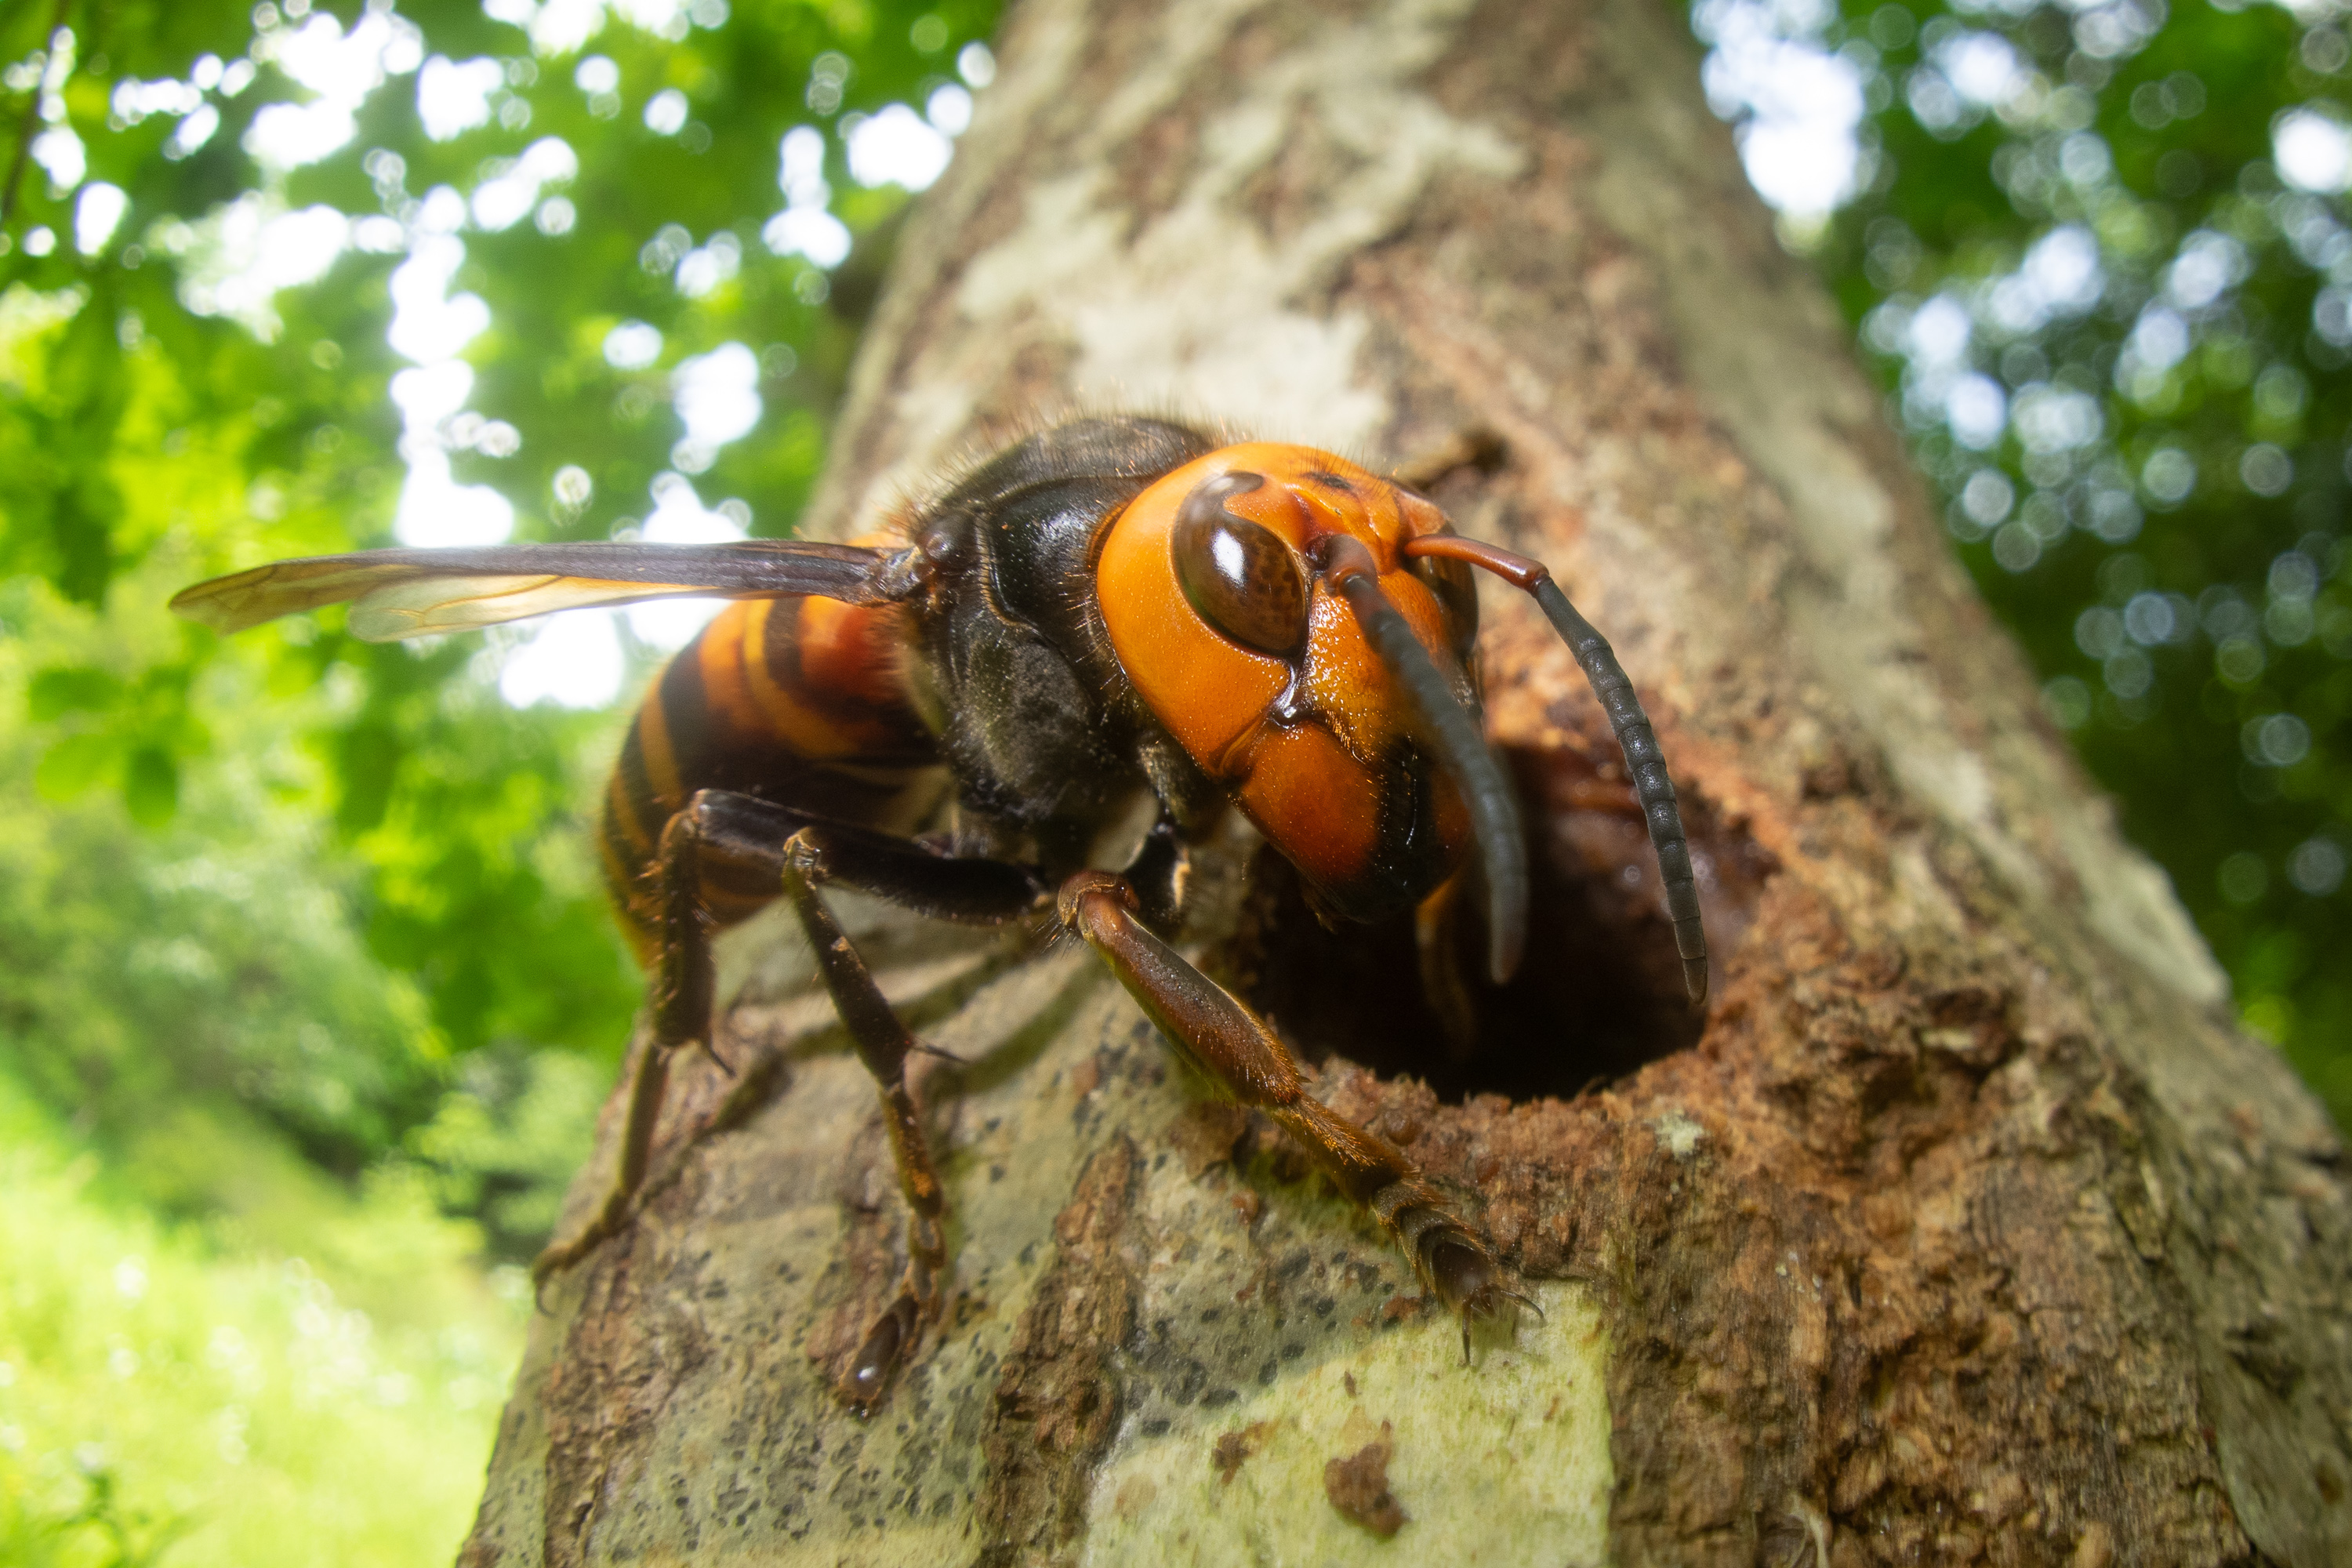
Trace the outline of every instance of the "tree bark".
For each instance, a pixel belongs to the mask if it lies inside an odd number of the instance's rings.
[[[851,925],[923,1037],[965,1059],[925,1081],[952,1212],[949,1319],[870,1419],[845,1409],[833,1382],[898,1276],[899,1210],[874,1097],[780,923],[737,942],[732,1080],[701,1062],[678,1071],[643,1212],[550,1294],[507,1413],[467,1563],[1358,1561],[1401,1550],[1423,1562],[2195,1563],[2352,1562],[2352,1227],[2338,1138],[2274,1053],[2235,1029],[2214,962],[2044,719],[2024,663],[1973,595],[1816,279],[1780,251],[1698,89],[1694,47],[1672,6],[1504,0],[1023,0],[956,165],[919,211],[865,347],[813,527],[845,534],[926,490],[942,468],[1064,406],[1165,407],[1386,463],[1488,429],[1504,456],[1438,485],[1461,531],[1541,556],[1616,646],[1655,719],[1693,823],[1717,963],[1705,1025],[1684,1011],[1652,868],[1596,703],[1529,605],[1486,598],[1490,727],[1528,794],[1538,896],[1527,977],[1486,1003],[1480,1052],[1457,1060],[1412,995],[1398,932],[1325,933],[1244,833],[1212,865],[1196,948],[1321,1064],[1315,1092],[1403,1146],[1477,1211],[1547,1316],[1480,1339],[1472,1368],[1398,1258],[1263,1126],[1207,1101],[1091,956],[852,909]],[[603,1152],[574,1190],[574,1219],[609,1179],[611,1111]]]

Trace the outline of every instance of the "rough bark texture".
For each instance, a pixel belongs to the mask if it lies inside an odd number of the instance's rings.
[[[928,1080],[954,1215],[950,1320],[873,1419],[846,1414],[828,1386],[897,1276],[898,1208],[874,1100],[779,926],[740,944],[739,1080],[682,1069],[645,1213],[551,1296],[509,1410],[467,1563],[661,1561],[1045,1562],[1260,1553],[1444,1561],[2329,1564],[2352,1561],[2352,1223],[2338,1139],[2274,1054],[2234,1030],[2213,962],[2040,715],[2027,670],[1969,590],[1814,279],[1780,253],[1696,87],[1695,50],[1668,6],[1460,0],[1024,0],[957,165],[919,212],[863,358],[816,523],[844,532],[928,488],[942,465],[1070,405],[1171,407],[1387,462],[1480,425],[1501,434],[1507,460],[1440,489],[1463,531],[1544,556],[1619,650],[1650,706],[1692,812],[1717,963],[1705,1032],[1675,1007],[1671,951],[1596,705],[1525,605],[1487,598],[1491,722],[1538,810],[1538,921],[1527,978],[1489,1003],[1482,1054],[1456,1063],[1400,980],[1398,933],[1322,934],[1276,867],[1227,855],[1199,932],[1211,962],[1325,1064],[1316,1091],[1401,1143],[1471,1200],[1549,1314],[1465,1373],[1374,1229],[1309,1179],[1265,1128],[1204,1103],[1089,958],[862,912],[853,926],[922,1033],[970,1061]],[[1325,1496],[1327,1467],[1381,1446],[1402,1529],[1387,1542]]]

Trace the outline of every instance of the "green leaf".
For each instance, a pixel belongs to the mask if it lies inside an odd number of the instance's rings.
[[[85,667],[58,667],[42,669],[30,680],[26,703],[30,717],[37,722],[50,722],[69,712],[101,711],[117,704],[123,692],[122,683],[110,672]]]
[[[70,735],[55,742],[43,753],[36,770],[36,787],[42,798],[54,802],[69,801],[97,784],[119,760],[119,747],[111,736],[100,733]]]
[[[178,807],[179,774],[176,761],[166,752],[152,745],[141,747],[131,753],[125,771],[124,792],[126,804],[134,820],[142,826],[152,830],[169,823]]]
[[[367,831],[383,820],[392,798],[403,749],[398,736],[387,726],[367,723],[336,737],[332,752],[336,777],[342,789],[336,813],[336,826],[346,835]]]

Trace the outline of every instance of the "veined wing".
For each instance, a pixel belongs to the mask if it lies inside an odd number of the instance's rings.
[[[820,595],[857,605],[905,598],[915,584],[903,567],[910,552],[800,541],[750,541],[722,544],[671,545],[615,542],[442,549],[398,548],[282,561],[198,584],[174,595],[169,606],[181,616],[225,633],[333,603],[351,602],[350,628],[357,637],[380,642],[471,629],[566,609],[690,595],[740,598]]]

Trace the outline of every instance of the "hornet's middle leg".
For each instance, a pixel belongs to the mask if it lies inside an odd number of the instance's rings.
[[[908,1264],[896,1297],[868,1328],[845,1376],[841,1394],[853,1404],[869,1409],[886,1391],[892,1373],[938,1317],[946,1260],[943,1190],[924,1134],[922,1111],[906,1075],[907,1058],[921,1048],[895,1013],[817,890],[825,881],[844,882],[925,912],[980,921],[1014,919],[1040,902],[1036,884],[1020,868],[1000,862],[937,857],[910,845],[884,842],[821,826],[795,832],[782,847],[781,877],[783,892],[800,921],[835,1007],[877,1087],[908,1214]]]
[[[857,1404],[871,1404],[927,1321],[944,1259],[940,1236],[941,1193],[905,1072],[905,1058],[918,1047],[890,1008],[815,889],[828,881],[855,887],[934,919],[988,924],[1016,918],[1040,906],[1041,887],[1026,871],[1003,862],[941,856],[904,839],[839,823],[751,796],[712,789],[697,794],[665,826],[657,868],[661,908],[653,1034],[632,1079],[618,1173],[604,1203],[582,1231],[549,1247],[533,1266],[535,1282],[573,1264],[619,1230],[645,1179],[671,1055],[690,1043],[709,1040],[716,981],[709,943],[716,924],[705,904],[712,888],[740,902],[755,889],[785,895],[802,922],[832,999],[879,1092],[909,1217],[909,1267],[899,1297],[869,1331],[844,1392]]]

